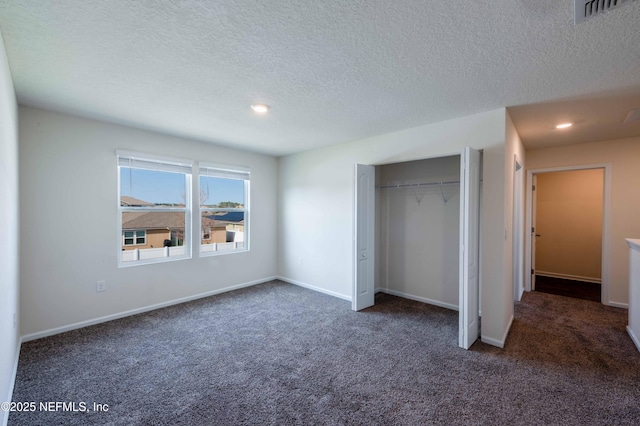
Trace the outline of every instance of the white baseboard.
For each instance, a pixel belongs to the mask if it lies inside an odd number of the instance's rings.
[[[512,315],[507,326],[505,331],[503,334],[502,338],[499,340],[484,336],[481,336],[481,341],[490,345],[495,346],[503,349],[509,332],[511,327],[514,320],[514,316]]]
[[[626,328],[626,329],[628,333],[638,350],[640,351],[640,341],[628,325]]]
[[[276,279],[298,286],[329,295],[351,302],[352,301],[352,297],[328,290],[312,285],[281,276],[277,276]]]
[[[481,336],[481,340],[482,342],[490,345],[495,346],[499,348],[504,348],[504,341],[502,341],[484,336]]]
[[[385,289],[380,289],[380,291],[388,294],[404,298],[421,302],[441,307],[457,311],[460,310],[458,306],[444,302],[413,295],[393,290]]]
[[[604,303],[605,305],[615,307],[627,309],[629,309],[629,307],[628,303],[623,303],[619,302],[609,301],[608,303]]]
[[[135,309],[101,317],[43,331],[22,336],[21,342],[26,342],[85,327],[150,311],[199,299],[206,297],[260,284],[277,279],[275,276],[223,288],[161,303]]]
[[[558,273],[543,271],[536,270],[534,275],[547,277],[573,280],[601,284],[601,278],[588,277],[566,274]]]

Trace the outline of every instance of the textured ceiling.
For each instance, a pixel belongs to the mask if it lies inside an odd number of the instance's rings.
[[[636,96],[627,106],[640,107],[640,0],[578,25],[573,24],[573,0],[496,0],[492,1],[370,0],[173,1],[71,0],[62,1],[0,0],[0,24],[20,104],[58,110],[183,136],[278,155],[301,151],[508,106],[527,148],[542,146],[553,136],[548,130],[569,107],[587,126],[593,105],[617,105],[616,96]],[[267,116],[257,116],[248,106],[257,102],[269,103],[271,110]],[[566,138],[557,143],[577,143]]]

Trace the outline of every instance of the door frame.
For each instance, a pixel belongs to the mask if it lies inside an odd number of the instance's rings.
[[[522,209],[524,208],[523,199],[523,192],[524,186],[523,175],[524,170],[522,162],[516,154],[514,154],[513,197],[514,206],[513,211],[512,225],[513,229],[512,234],[513,274],[514,296],[514,301],[520,301],[524,290],[524,261],[523,238],[524,230]]]
[[[535,282],[536,278],[534,273],[536,254],[536,245],[537,241],[535,238],[534,224],[537,224],[537,193],[532,190],[532,199],[529,205],[531,210],[531,223],[527,232],[531,242],[530,252],[531,252],[529,269],[527,269],[527,275],[530,282],[530,291],[535,290]],[[529,186],[533,187],[537,186],[537,174],[532,174],[532,181]],[[526,287],[526,280],[525,282],[525,289]]]
[[[601,304],[613,306],[609,298],[610,276],[610,252],[611,230],[611,197],[612,163],[598,163],[585,165],[561,166],[527,170],[526,208],[526,238],[525,245],[526,249],[525,258],[525,271],[531,271],[532,267],[532,237],[530,232],[532,225],[533,177],[538,174],[554,172],[597,169],[603,169],[604,173],[603,198],[602,250],[601,285]],[[526,291],[532,291],[532,279],[530,273],[525,273],[525,280]]]

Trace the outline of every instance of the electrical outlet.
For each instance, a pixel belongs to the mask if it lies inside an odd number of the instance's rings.
[[[102,280],[96,282],[96,292],[102,292],[106,291],[106,281]]]

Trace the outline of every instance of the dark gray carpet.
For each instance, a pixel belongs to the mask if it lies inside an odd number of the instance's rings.
[[[22,346],[13,401],[59,401],[109,404],[109,412],[11,412],[9,425],[148,425],[327,424],[331,425],[510,424],[605,425],[640,424],[640,355],[626,333],[627,311],[592,302],[539,293],[527,293],[516,307],[516,317],[504,351],[478,342],[468,352],[457,347],[457,312],[379,293],[375,307],[359,313],[352,312],[348,302],[277,281],[30,342]]]

